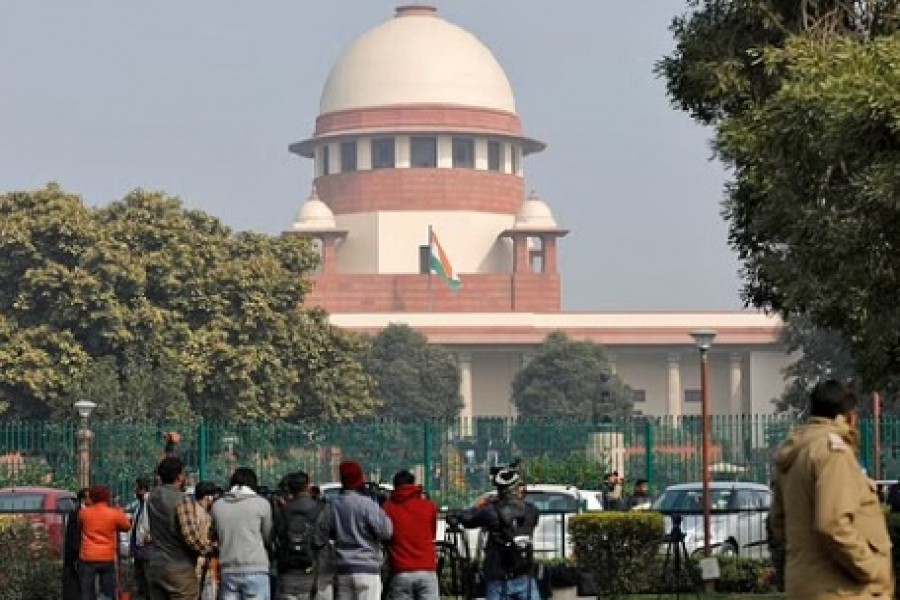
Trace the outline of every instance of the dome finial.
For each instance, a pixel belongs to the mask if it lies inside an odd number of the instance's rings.
[[[437,8],[435,6],[428,4],[409,4],[396,7],[396,17],[419,16],[435,16],[437,12]]]

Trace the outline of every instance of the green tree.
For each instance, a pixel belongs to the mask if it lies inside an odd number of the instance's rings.
[[[607,416],[617,418],[630,416],[633,404],[631,389],[611,370],[608,359],[601,346],[588,342],[572,341],[561,331],[549,335],[534,357],[516,373],[512,386],[512,398],[521,416],[527,418],[535,418],[589,420],[596,416]]]
[[[834,332],[820,330],[811,325],[808,319],[797,317],[787,322],[781,334],[782,341],[790,352],[799,357],[785,369],[784,374],[789,383],[781,397],[776,400],[776,411],[805,415],[808,409],[810,391],[820,381],[830,378],[851,382],[858,380],[851,357],[839,335]]]
[[[371,394],[372,382],[358,360],[366,347],[364,340],[332,328],[323,312],[302,307],[315,257],[306,241],[296,237],[233,232],[206,213],[184,209],[178,199],[140,189],[98,210],[85,206],[81,199],[52,184],[41,191],[0,194],[0,338],[16,342],[0,351],[0,391],[15,415],[47,413],[71,415],[71,394],[85,392],[116,375],[123,403],[141,402],[141,407],[109,406],[97,410],[120,418],[174,417],[196,414],[206,418],[251,421],[309,418],[347,419],[372,413],[376,404]]]
[[[391,324],[373,338],[371,349],[365,361],[366,371],[377,381],[378,396],[383,402],[378,414],[386,418],[419,421],[429,419],[451,420],[458,418],[462,407],[459,370],[453,354],[441,347],[429,345],[426,337],[405,324]]]
[[[900,316],[892,300],[900,291],[900,255],[896,251],[900,238],[895,224],[900,216],[897,200],[900,195],[900,78],[900,4],[896,0],[792,2],[788,0],[694,0],[691,13],[673,22],[677,50],[659,64],[673,102],[700,122],[715,126],[715,152],[733,174],[723,212],[729,223],[729,241],[743,262],[744,297],[749,304],[779,313],[788,320],[802,315],[820,331],[832,331],[844,340],[865,389],[892,387],[900,371]]]

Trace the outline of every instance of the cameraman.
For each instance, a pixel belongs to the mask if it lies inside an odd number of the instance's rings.
[[[520,478],[518,471],[512,468],[502,468],[493,473],[492,482],[497,491],[497,496],[494,500],[484,499],[473,508],[463,512],[459,519],[461,524],[468,529],[482,528],[487,535],[485,550],[484,573],[486,581],[486,600],[540,600],[541,596],[537,583],[533,576],[533,534],[538,522],[539,512],[534,506],[523,501],[519,494]]]

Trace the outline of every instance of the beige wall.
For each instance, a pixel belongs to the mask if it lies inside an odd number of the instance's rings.
[[[372,213],[359,213],[335,216],[338,228],[347,229],[349,233],[338,249],[338,269],[343,273],[415,274],[419,272],[419,247],[427,244],[429,223],[433,228],[457,273],[509,273],[512,269],[512,248],[507,240],[498,240],[498,235],[513,224],[513,217],[508,215],[461,211],[384,211]]]
[[[680,394],[683,415],[700,415],[701,403],[683,403],[685,389],[700,389],[699,353],[694,347],[635,348],[608,348],[610,355],[614,358],[617,374],[632,388],[645,390],[647,401],[634,406],[648,416],[659,416],[667,414],[669,356],[676,352],[680,358],[681,387]],[[780,394],[785,385],[780,373],[789,360],[781,351],[752,351],[748,348],[739,349],[724,348],[710,354],[710,389],[711,415],[731,414],[731,356],[736,353],[749,358],[742,361],[742,406],[756,414],[772,412],[773,406],[768,400]],[[512,416],[509,406],[504,399],[509,397],[511,381],[521,362],[522,349],[511,349],[495,352],[473,352],[473,379],[474,415]]]
[[[511,395],[511,383],[521,364],[521,353],[515,352],[473,352],[472,356],[474,411],[474,416],[496,416],[513,417],[516,413],[510,401]]]
[[[771,400],[780,396],[785,387],[782,371],[794,360],[782,352],[772,351],[752,351],[750,355],[750,383],[751,403],[749,408],[752,413],[771,412],[774,407]]]
[[[377,213],[356,213],[335,216],[336,225],[338,229],[344,229],[350,232],[340,243],[337,254],[338,271],[342,273],[377,273],[379,256],[378,251],[378,226]]]

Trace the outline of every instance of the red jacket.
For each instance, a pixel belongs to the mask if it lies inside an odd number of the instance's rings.
[[[435,504],[423,498],[421,488],[415,485],[407,485],[396,489],[383,507],[392,522],[394,530],[390,554],[392,571],[396,573],[419,571],[436,571],[437,567],[435,544],[438,510]]]
[[[82,530],[80,561],[106,563],[115,561],[119,545],[118,532],[128,532],[131,526],[127,516],[121,509],[111,508],[105,502],[91,505],[80,510],[78,517]]]

